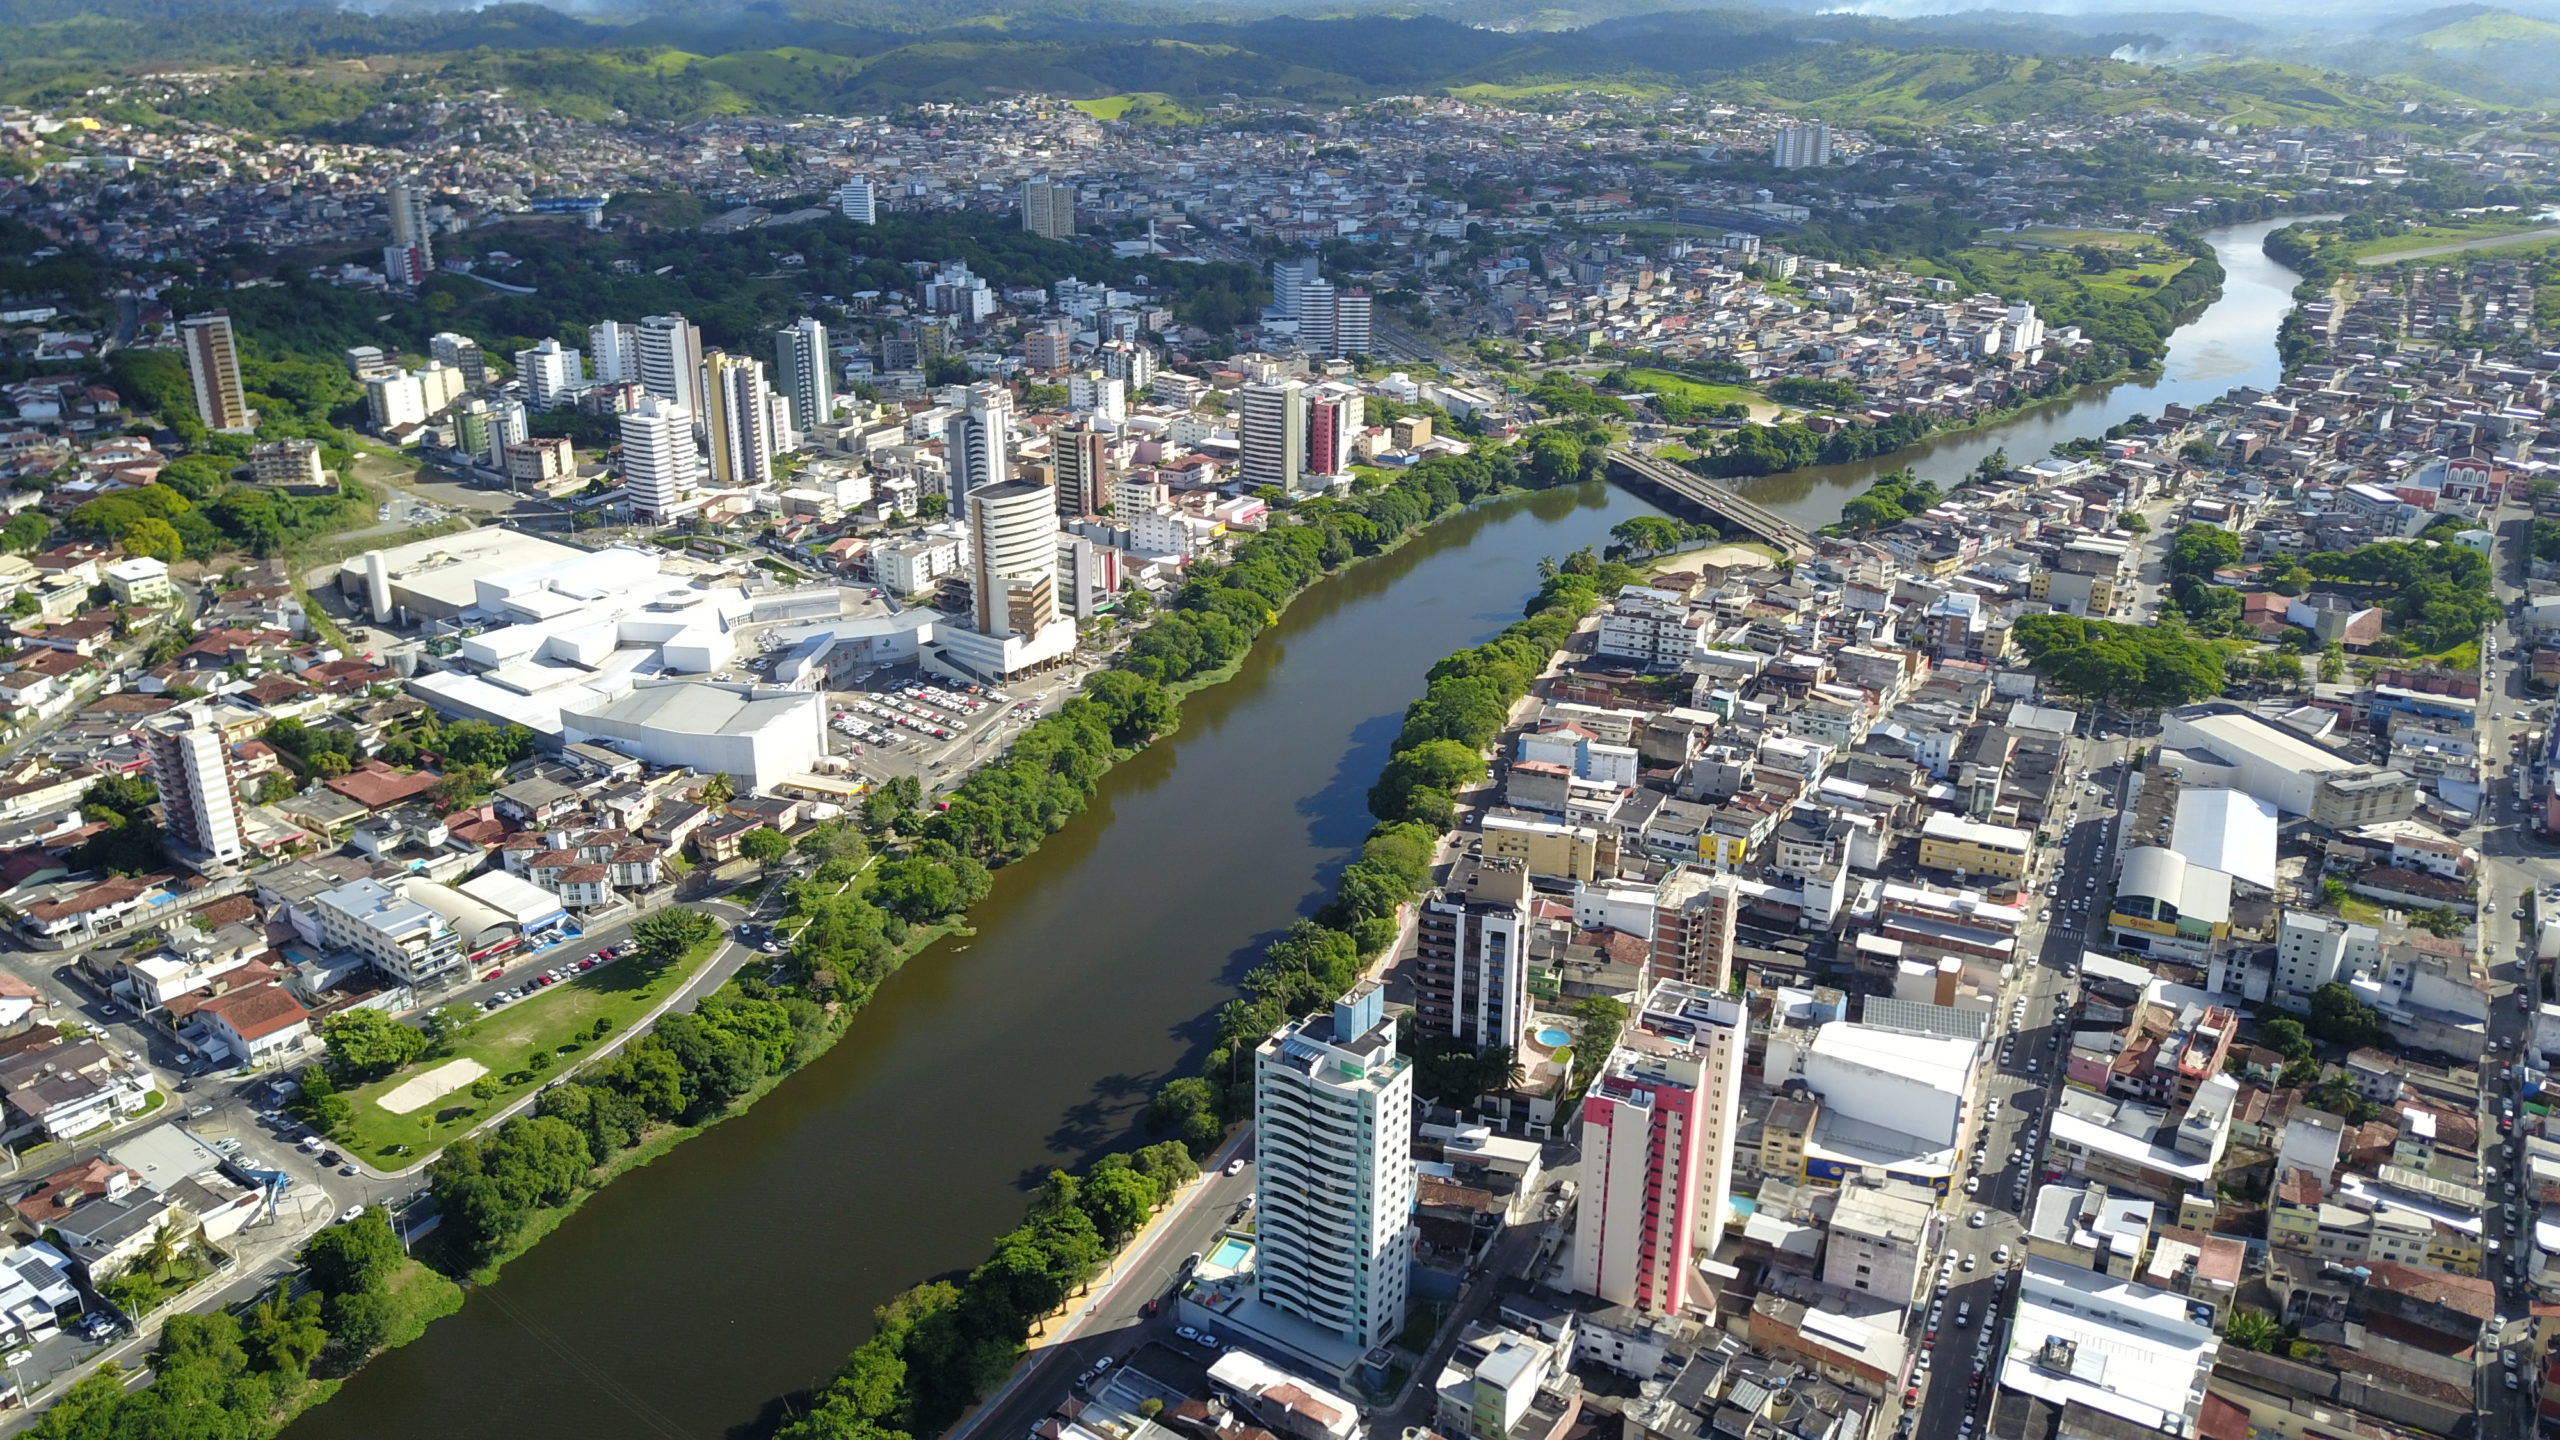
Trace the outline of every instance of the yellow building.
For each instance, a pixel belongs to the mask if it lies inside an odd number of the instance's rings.
[[[1969,877],[1990,877],[2014,881],[2024,878],[2033,841],[2031,832],[2018,828],[1984,823],[1942,812],[1930,814],[1923,827],[1918,860],[1923,867],[1961,873]]]
[[[1497,810],[1487,814],[1482,825],[1482,853],[1490,860],[1519,860],[1528,874],[1587,882],[1595,879],[1599,864],[1600,836],[1594,828],[1570,825],[1523,812]]]

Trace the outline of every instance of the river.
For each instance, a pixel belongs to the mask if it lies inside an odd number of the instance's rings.
[[[942,942],[890,980],[835,1048],[752,1108],[616,1182],[418,1342],[379,1358],[290,1430],[290,1440],[622,1440],[748,1434],[771,1418],[776,1397],[820,1383],[867,1332],[871,1309],[907,1285],[978,1262],[992,1236],[1016,1222],[1028,1182],[1127,1142],[1152,1090],[1202,1050],[1213,1013],[1278,929],[1318,905],[1369,827],[1364,796],[1429,665],[1516,619],[1540,557],[1604,543],[1610,526],[1652,508],[1621,490],[1597,485],[1491,502],[1302,595],[1229,682],[1192,698],[1181,731],[1109,774],[1090,809],[1030,859],[1001,871],[969,938]],[[1806,525],[1824,524],[1876,474],[1904,463],[1951,480],[1996,445],[2022,460],[2139,411],[2276,378],[2273,338],[2293,279],[2258,253],[2265,224],[2215,234],[2228,277],[2225,297],[2176,337],[2160,380],[2114,386],[1890,461],[1747,481],[1752,495]]]

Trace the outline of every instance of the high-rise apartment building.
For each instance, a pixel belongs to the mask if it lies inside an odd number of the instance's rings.
[[[1747,1006],[1741,997],[1675,980],[1659,981],[1641,1014],[1631,1019],[1585,1095],[1580,1115],[1581,1193],[1572,1249],[1573,1282],[1578,1291],[1650,1313],[1676,1315],[1686,1307],[1696,1255],[1712,1255],[1725,1229],[1748,1024]]]
[[[386,197],[392,244],[416,252],[422,270],[433,271],[432,227],[428,214],[429,194],[424,187],[413,182],[402,181],[391,188]]]
[[[1046,238],[1063,239],[1072,237],[1076,232],[1076,212],[1077,190],[1073,184],[1032,179],[1023,185],[1020,199],[1023,228]]]
[[[1285,318],[1300,319],[1300,296],[1305,286],[1321,281],[1320,263],[1317,257],[1308,255],[1270,261],[1269,271],[1274,308]]]
[[[974,576],[974,622],[979,633],[992,637],[1037,636],[1057,620],[1056,571],[1058,516],[1053,491],[1034,480],[1001,482],[972,489],[967,496]]]
[[[603,320],[590,328],[588,350],[590,376],[599,385],[639,382],[638,330],[612,320]]]
[[[1333,354],[1341,356],[1368,355],[1374,353],[1374,298],[1365,290],[1353,289],[1340,292],[1335,299],[1334,345]]]
[[[190,704],[149,719],[143,730],[150,772],[164,808],[166,836],[174,849],[189,862],[236,862],[246,854],[236,771],[228,745],[207,704]]]
[[[1247,384],[1238,393],[1240,476],[1248,490],[1272,485],[1293,493],[1299,489],[1304,469],[1306,432],[1306,386],[1296,380],[1287,380],[1272,384]]]
[[[1057,431],[1053,440],[1055,479],[1054,505],[1059,516],[1078,517],[1096,514],[1115,501],[1116,474],[1112,459],[1112,434],[1087,425],[1075,425]]]
[[[1319,278],[1301,285],[1297,297],[1298,346],[1306,355],[1322,357],[1338,354],[1335,343],[1337,293],[1332,283]]]
[[[440,332],[430,337],[430,355],[433,360],[460,370],[467,389],[476,390],[488,388],[488,376],[485,355],[476,341],[454,332]]]
[[[772,401],[761,362],[714,349],[704,359],[704,390],[710,406],[704,421],[712,484],[723,487],[746,487],[769,483],[773,477],[773,460],[777,450]]]
[[[1783,126],[1774,137],[1771,162],[1775,168],[1811,168],[1827,165],[1832,161],[1833,137],[1831,129],[1826,123],[1812,123]]]
[[[663,521],[701,486],[702,466],[694,435],[694,417],[682,404],[649,395],[633,410],[620,417],[621,459],[627,503],[645,521]]]
[[[1521,1044],[1526,1024],[1530,887],[1524,862],[1463,854],[1453,865],[1446,885],[1421,900],[1416,919],[1416,954],[1411,973],[1414,990],[1414,1025],[1419,1033],[1448,1036],[1481,1050]]]
[[[946,419],[944,427],[949,508],[954,517],[967,515],[967,496],[975,488],[1002,483],[1010,477],[1009,450],[1012,409],[1011,393],[1001,385],[983,382],[972,386],[963,407]]]
[[[1025,365],[1033,371],[1047,373],[1065,369],[1072,360],[1074,331],[1065,321],[1052,320],[1034,326],[1024,334]]]
[[[1657,885],[1651,967],[1655,975],[1720,990],[1730,988],[1733,978],[1735,924],[1740,906],[1738,884],[1733,876],[1685,865],[1668,872]]]
[[[1354,444],[1365,422],[1365,399],[1358,390],[1344,385],[1326,384],[1310,391],[1308,405],[1308,436],[1305,468],[1308,475],[1321,476],[1341,474],[1354,462]]]
[[[1410,1149],[1415,1083],[1410,1060],[1398,1052],[1395,1021],[1384,1015],[1380,982],[1370,982],[1338,1000],[1329,1012],[1293,1021],[1260,1045],[1255,1056],[1257,1299],[1361,1347],[1377,1346],[1398,1333],[1405,1319],[1415,1224],[1416,1170]]]
[[[1155,377],[1154,353],[1143,344],[1127,340],[1113,340],[1101,346],[1098,357],[1102,372],[1105,376],[1122,381],[1130,394],[1143,395],[1147,392]]]
[[[638,369],[635,377],[648,393],[686,408],[689,415],[698,419],[707,408],[702,387],[702,350],[699,329],[678,313],[643,318],[635,334],[634,353]]]
[[[1095,372],[1088,372],[1070,377],[1068,382],[1069,408],[1081,416],[1116,429],[1127,421],[1127,388],[1122,380]]]
[[[527,407],[535,412],[563,408],[573,403],[583,380],[581,354],[576,350],[564,347],[554,338],[546,338],[532,348],[516,352],[514,357],[518,379],[524,387]]]
[[[187,317],[181,322],[181,339],[186,358],[197,416],[208,430],[219,432],[245,432],[254,428],[254,418],[246,405],[239,367],[236,342],[227,312],[216,311]]]
[[[834,417],[835,381],[828,329],[818,320],[805,316],[778,331],[776,376],[780,393],[789,404],[792,429],[805,433]]]
[[[846,179],[833,193],[834,202],[843,217],[858,224],[871,225],[876,223],[877,214],[875,189],[867,177],[855,176]]]

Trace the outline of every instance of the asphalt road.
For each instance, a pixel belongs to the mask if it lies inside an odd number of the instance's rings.
[[[2484,647],[2481,709],[2477,732],[2484,788],[2483,823],[2462,838],[2483,852],[2480,954],[2489,971],[2491,1054],[2481,1065],[2483,1162],[2490,1209],[2484,1218],[2489,1243],[2497,1246],[2484,1265],[2500,1294],[2492,1345],[2485,1345],[2476,1390],[2483,1440],[2508,1440],[2534,1433],[2539,1384],[2529,1307],[2535,1297],[2528,1269],[2537,1210],[2521,1193],[2521,1157],[2525,1134],[2513,1121],[2521,1112],[2523,1086],[2510,1061],[2532,1025],[2531,1001],[2540,985],[2532,959],[2532,922],[2513,913],[2527,893],[2560,882],[2560,851],[2535,836],[2516,797],[2516,777],[2532,775],[2532,753],[2516,748],[2525,733],[2548,724],[2549,711],[2530,696],[2519,660],[2530,652],[2501,633],[2500,625]],[[2530,541],[2530,515],[2514,507],[2496,524],[2495,583],[2502,604],[2520,597]],[[2516,1354],[2515,1388],[2510,1389],[2504,1358]]]
[[[1170,1296],[1191,1254],[1205,1252],[1216,1235],[1232,1223],[1255,1185],[1251,1165],[1232,1177],[1223,1172],[1226,1164],[1250,1145],[1251,1127],[1247,1126],[1207,1163],[1202,1179],[1175,1201],[1169,1214],[1125,1254],[1090,1292],[1081,1311],[1056,1338],[1029,1353],[1003,1387],[948,1433],[945,1440],[1027,1440],[1030,1430],[1070,1395],[1074,1379],[1101,1356],[1124,1357],[1152,1339],[1208,1360],[1209,1353],[1178,1338],[1170,1303],[1152,1318],[1143,1313],[1147,1302]]]
[[[1957,1436],[1968,1413],[1981,1431],[1996,1387],[2013,1268],[2023,1262],[2025,1216],[2040,1183],[2038,1165],[2069,1044],[2069,1021],[2057,1006],[2076,997],[2076,972],[2092,928],[2103,914],[2118,812],[2130,779],[2121,762],[2128,742],[2118,738],[2076,741],[2059,862],[2033,882],[2031,926],[2019,953],[2025,961],[1994,1016],[1995,1063],[1986,1069],[1983,1099],[2001,1104],[1997,1119],[1980,1120],[1969,1138],[1971,1195],[1960,1189],[1946,1201],[1944,1239],[1934,1266],[1951,1256],[1957,1264],[1941,1286],[1935,1268],[1923,1280],[1939,1307],[1918,1309],[1910,1337],[1930,1365],[1915,1381],[1921,1397],[1909,1434],[1931,1440]],[[1995,1258],[2004,1245],[2010,1251],[2006,1267]]]

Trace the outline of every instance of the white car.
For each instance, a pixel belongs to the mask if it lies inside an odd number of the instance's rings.
[[[1239,1175],[1243,1172],[1246,1162],[1241,1156],[1232,1159],[1224,1168],[1224,1174],[1230,1177]]]
[[[1985,1212],[1977,1208],[1970,1215],[1967,1221],[1968,1228],[1978,1229],[1983,1228],[1987,1220]]]
[[[338,1217],[338,1224],[352,1223],[362,1217],[367,1207],[361,1204],[348,1206]]]

